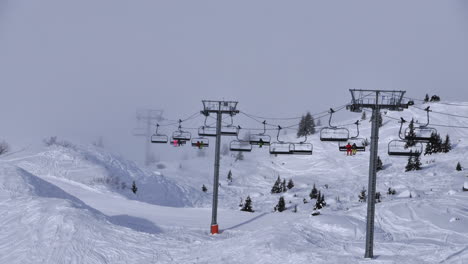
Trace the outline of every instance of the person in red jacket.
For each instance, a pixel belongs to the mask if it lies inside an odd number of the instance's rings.
[[[349,143],[345,146],[346,150],[347,156],[352,155],[352,147],[350,143],[348,142]]]

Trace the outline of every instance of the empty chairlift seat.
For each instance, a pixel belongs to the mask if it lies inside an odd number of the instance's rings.
[[[154,143],[167,143],[168,141],[168,137],[167,135],[157,134],[153,134],[151,137],[151,142]]]
[[[421,142],[415,142],[417,143],[413,146],[409,147],[406,146],[407,142],[408,141],[402,140],[393,140],[389,142],[388,147],[388,155],[395,156],[420,156],[423,150],[423,146]]]
[[[212,137],[216,136],[216,127],[207,126],[203,126],[198,129],[198,135],[201,136],[208,136]]]
[[[409,132],[410,132],[409,128],[408,127],[405,131],[405,139],[408,140],[412,140],[424,142],[429,142],[432,134],[434,133],[435,135],[437,132],[438,131],[434,128],[428,127],[415,127],[414,130],[414,134],[412,137]]]
[[[337,128],[339,127],[334,128],[330,127],[325,127],[327,128],[322,128],[320,131],[320,140],[323,141],[336,141],[334,142],[347,141],[349,138],[349,130],[345,128]]]
[[[292,146],[291,154],[310,155],[312,155],[313,147],[311,143],[293,143]]]
[[[230,150],[232,151],[249,152],[252,150],[252,146],[249,141],[233,140],[235,141],[231,141],[230,146]]]
[[[269,150],[270,154],[293,154],[292,150],[294,149],[293,144],[285,142],[274,142],[270,144]]]
[[[221,135],[232,136],[237,136],[239,128],[235,126],[229,125],[227,126],[222,126],[221,129]]]
[[[175,140],[186,141],[190,141],[191,137],[191,133],[186,131],[178,130],[179,131],[174,131],[172,135],[172,139]]]

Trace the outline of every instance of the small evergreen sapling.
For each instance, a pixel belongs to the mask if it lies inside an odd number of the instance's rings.
[[[462,171],[462,167],[459,161],[456,166],[456,170],[458,171]]]
[[[294,183],[292,179],[291,178],[288,182],[287,187],[288,189],[292,189],[294,187]]]
[[[244,204],[242,208],[241,207],[241,211],[251,212],[255,212],[254,211],[252,208],[252,201],[249,195],[246,199]]]
[[[445,140],[442,144],[441,150],[443,153],[447,153],[452,149],[452,145],[451,144],[449,135],[447,134],[445,138]]]
[[[313,187],[309,195],[310,199],[315,199],[317,198],[318,190],[316,189],[315,182],[313,186]]]
[[[136,193],[138,189],[136,185],[135,181],[133,181],[131,189],[134,194],[136,194]]]
[[[286,210],[285,201],[283,196],[282,195],[279,199],[278,203],[275,207],[275,210],[279,211],[277,212],[282,212],[282,211]]]
[[[307,199],[305,198],[303,198],[303,202],[304,204],[308,203]]]
[[[207,188],[203,183],[202,188],[203,193],[204,192],[207,192]]]
[[[358,196],[359,200],[359,202],[366,202],[367,197],[366,192],[367,191],[363,188]]]
[[[380,192],[376,192],[375,197],[375,201],[376,203],[380,203],[381,201],[381,196]]]
[[[321,209],[326,206],[326,204],[325,199],[323,194],[321,195],[319,195],[316,202],[314,209],[314,210],[318,210]]]
[[[227,179],[228,183],[232,183],[232,173],[230,169],[227,176]]]
[[[282,191],[282,192],[286,192],[287,190],[286,184],[286,180],[284,178],[281,184],[281,187],[280,187]]]
[[[408,133],[405,137],[407,138],[405,146],[405,148],[411,147],[416,145],[416,143],[417,143],[415,139],[416,135],[414,127],[414,119],[412,119],[409,124],[408,129],[409,129]]]
[[[424,99],[424,103],[425,103],[429,102],[429,98],[430,99],[428,94],[426,94]]]
[[[389,195],[395,195],[396,194],[396,190],[391,188],[392,187],[389,187],[387,193]]]
[[[377,163],[376,171],[379,171],[383,169],[383,164],[380,158],[380,156],[378,156]]]
[[[281,184],[281,180],[279,175],[273,186],[271,190],[271,193],[281,193],[282,191]]]

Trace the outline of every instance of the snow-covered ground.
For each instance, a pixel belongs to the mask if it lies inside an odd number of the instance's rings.
[[[164,160],[152,167],[143,169],[123,158],[95,147],[74,145],[68,146],[30,147],[0,157],[0,263],[310,263],[468,263],[468,192],[462,192],[466,186],[466,171],[455,171],[457,162],[468,167],[468,129],[437,127],[442,137],[449,133],[454,148],[450,153],[422,156],[422,171],[404,172],[407,158],[389,157],[386,153],[389,140],[397,138],[399,124],[384,115],[384,125],[381,129],[379,151],[385,169],[378,173],[377,189],[382,195],[382,202],[376,205],[374,261],[364,259],[366,204],[358,202],[358,194],[363,187],[367,188],[369,152],[349,157],[339,151],[336,143],[320,142],[316,134],[309,140],[314,146],[313,156],[269,156],[267,148],[256,148],[241,161],[237,161],[230,155],[222,156],[220,178],[218,222],[222,233],[218,235],[210,235],[213,164],[213,156],[197,157],[196,150],[186,146],[180,151],[186,151],[191,158],[180,160]],[[288,210],[281,213],[272,212],[281,194],[271,194],[270,190],[278,175],[283,179],[292,179],[296,186],[284,194]],[[311,216],[314,201],[307,197],[314,183],[324,195],[327,203],[320,216]],[[468,120],[434,113],[431,117],[431,122],[438,125],[468,126]],[[426,112],[413,108],[400,112],[388,112],[386,116],[424,121]],[[457,115],[468,115],[468,107],[431,104],[432,110]],[[242,212],[237,209],[240,200],[250,195],[255,213]],[[370,124],[366,119],[361,126],[361,136],[369,138]],[[135,196],[129,188],[134,180],[139,188]],[[228,170],[232,170],[233,182],[227,183]],[[396,190],[396,195],[386,195],[389,187]],[[208,193],[201,192],[202,184],[208,187]],[[285,139],[296,140],[292,132]],[[155,145],[163,150],[168,146]],[[297,204],[297,213],[292,211]]]

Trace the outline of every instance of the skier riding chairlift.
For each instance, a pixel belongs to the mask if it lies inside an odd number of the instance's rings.
[[[264,142],[262,138],[259,139],[259,145],[258,143],[259,147],[259,149],[260,147],[261,149],[264,144]]]
[[[353,143],[352,146],[352,155],[356,155],[357,151],[357,147],[356,143]]]
[[[346,152],[347,156],[352,155],[352,147],[350,143],[348,141],[348,144],[344,147],[346,148]]]

